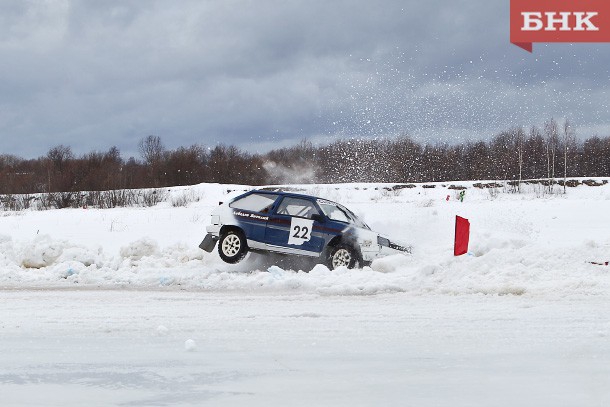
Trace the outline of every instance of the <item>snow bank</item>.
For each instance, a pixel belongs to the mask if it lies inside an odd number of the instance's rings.
[[[179,245],[162,249],[152,240],[139,240],[121,249],[118,257],[104,254],[101,247],[97,252],[45,237],[36,238],[34,242],[16,243],[3,237],[0,282],[6,287],[41,286],[78,286],[189,289],[193,290],[298,293],[316,293],[322,295],[369,295],[381,293],[404,292],[416,295],[440,294],[445,295],[479,294],[496,295],[606,295],[610,290],[609,268],[590,264],[580,259],[586,250],[601,258],[608,247],[591,248],[588,244],[568,250],[541,252],[520,242],[495,242],[473,254],[456,258],[452,256],[417,253],[411,256],[397,255],[377,260],[369,267],[352,270],[342,268],[332,271],[320,264],[297,270],[285,269],[275,265],[264,268],[247,268],[249,264],[263,265],[266,259],[252,253],[243,265],[232,266],[221,263],[215,254],[204,253],[197,249]]]
[[[285,259],[251,254],[239,265],[224,264],[215,253],[207,253],[197,248],[213,206],[244,191],[247,187],[200,185],[171,192],[177,194],[191,193],[201,198],[178,208],[166,203],[147,209],[65,210],[39,212],[33,211],[0,217],[0,286],[12,288],[35,287],[126,287],[140,289],[187,289],[192,290],[296,293],[313,293],[321,295],[369,295],[398,292],[414,295],[514,295],[537,296],[610,295],[610,267],[592,265],[591,261],[609,261],[610,241],[606,232],[610,219],[607,209],[610,187],[580,187],[569,190],[569,194],[540,197],[535,193],[490,195],[488,191],[469,188],[463,203],[453,199],[447,185],[430,188],[417,187],[394,190],[382,184],[293,186],[289,188],[342,202],[361,215],[374,229],[414,245],[414,254],[407,256],[399,255],[377,260],[369,267],[353,270],[341,269],[335,270],[302,261],[286,263]],[[452,257],[453,221],[456,213],[471,220],[471,242],[469,255]]]

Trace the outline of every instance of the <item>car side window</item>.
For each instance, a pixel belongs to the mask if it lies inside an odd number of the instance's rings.
[[[336,205],[326,204],[318,202],[326,216],[332,220],[340,221],[341,222],[350,223],[350,219],[346,212],[345,212]]]
[[[256,212],[260,212],[267,213],[271,207],[274,203],[278,196],[274,194],[258,194],[254,193],[242,198],[237,200],[228,205],[232,208]]]
[[[277,214],[293,216],[311,219],[313,214],[320,214],[312,202],[304,199],[288,197],[285,197],[280,204],[277,210]]]

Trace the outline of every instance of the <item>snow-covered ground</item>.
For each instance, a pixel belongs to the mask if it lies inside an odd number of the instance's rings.
[[[0,212],[0,287],[81,287],[150,288],[167,287],[212,291],[246,291],[274,293],[366,294],[397,292],[415,294],[503,294],[561,296],[577,294],[589,295],[609,292],[607,269],[592,266],[589,261],[608,261],[610,256],[610,184],[594,187],[582,185],[568,190],[567,194],[543,194],[541,185],[526,185],[522,194],[472,187],[472,183],[453,183],[468,187],[464,203],[457,200],[457,190],[448,189],[448,183],[431,188],[417,187],[388,191],[391,185],[317,185],[291,186],[296,190],[328,198],[345,204],[362,217],[372,228],[413,246],[413,256],[400,255],[375,262],[372,267],[354,271],[330,271],[324,267],[307,264],[287,265],[253,254],[241,264],[229,265],[222,262],[216,252],[208,254],[198,248],[214,207],[252,187],[207,185],[171,189],[167,201],[151,208],[90,209],[68,209],[45,211]],[[471,224],[470,255],[453,257],[454,220],[456,214],[468,218]],[[194,201],[184,207],[174,207],[170,203],[184,196]]]
[[[384,405],[554,405],[603,406],[610,404],[610,268],[589,263],[610,261],[610,185],[569,187],[567,194],[547,194],[541,185],[527,185],[521,194],[508,193],[508,188],[476,189],[470,181],[391,190],[392,185],[363,184],[290,186],[297,190],[341,202],[357,212],[372,228],[413,246],[413,254],[374,261],[372,268],[330,271],[324,266],[251,255],[238,265],[223,264],[216,252],[209,254],[198,249],[213,207],[252,187],[229,185],[203,185],[170,189],[168,201],[151,208],[73,209],[0,213],[0,404],[5,405]],[[460,257],[453,257],[454,218],[457,214],[471,221],[470,253]],[[459,202],[451,184],[468,186],[464,202]],[[193,201],[186,206],[171,206],[183,196]]]

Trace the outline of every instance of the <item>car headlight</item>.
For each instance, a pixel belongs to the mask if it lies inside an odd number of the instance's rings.
[[[377,237],[377,241],[380,246],[389,247],[390,247],[390,243],[389,239],[379,236]]]

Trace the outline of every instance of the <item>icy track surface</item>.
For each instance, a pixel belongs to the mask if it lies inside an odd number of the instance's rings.
[[[3,315],[0,343],[0,392],[3,406],[29,405],[54,406],[355,406],[409,405],[420,406],[607,406],[610,402],[610,328],[607,315],[610,304],[606,297],[588,297],[557,301],[516,296],[413,296],[406,294],[349,297],[345,296],[222,294],[200,292],[102,291],[40,291],[3,291],[0,303]]]
[[[76,209],[0,213],[0,406],[238,406],[375,406],[380,405],[449,406],[608,406],[610,397],[610,266],[590,264],[610,261],[610,184],[569,188],[567,194],[547,193],[541,185],[526,185],[522,194],[513,194],[502,188],[478,189],[471,183],[438,183],[393,190],[394,185],[363,184],[290,186],[296,190],[347,204],[374,229],[413,246],[413,255],[384,258],[363,269],[329,271],[325,266],[250,255],[240,265],[223,264],[216,252],[208,254],[198,249],[213,207],[253,187],[230,185],[203,185],[168,190],[168,200],[152,208]],[[459,258],[451,255],[456,214],[471,221],[470,253]],[[459,202],[451,184],[467,186],[465,202]],[[187,206],[173,207],[172,201],[191,201]]]

